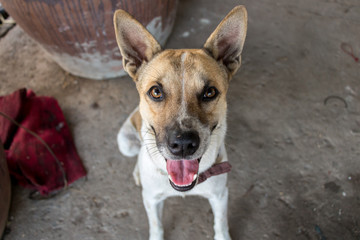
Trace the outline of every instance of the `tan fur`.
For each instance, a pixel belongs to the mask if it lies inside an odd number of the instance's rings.
[[[131,120],[131,122],[141,137],[141,133],[142,119],[139,111],[137,111],[132,115]]]
[[[140,109],[142,117],[146,119],[154,128],[158,137],[161,139],[165,137],[165,130],[164,126],[170,126],[178,116],[179,112],[186,110],[190,116],[200,120],[202,124],[209,126],[216,124],[216,120],[226,112],[226,95],[228,87],[228,81],[226,71],[203,50],[166,50],[157,56],[143,68],[136,81],[137,88],[140,96]],[[198,97],[202,93],[203,89],[206,84],[216,87],[220,93],[219,98],[212,102],[200,103]],[[152,86],[159,83],[162,84],[166,95],[165,100],[160,103],[151,100],[146,93]],[[182,98],[182,81],[185,81],[185,99]],[[188,53],[186,58],[183,64],[181,64],[181,57],[185,52]],[[186,109],[181,109],[181,102],[186,101]]]

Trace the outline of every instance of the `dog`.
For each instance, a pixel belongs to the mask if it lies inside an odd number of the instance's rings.
[[[125,11],[117,10],[114,15],[114,22],[116,38],[123,60],[123,66],[125,70],[135,82],[140,98],[139,106],[129,116],[121,128],[117,136],[119,148],[123,155],[131,157],[139,155],[133,174],[136,184],[142,186],[142,196],[149,223],[149,240],[163,240],[163,229],[161,220],[164,200],[171,196],[178,196],[199,195],[208,199],[214,215],[214,240],[230,240],[227,218],[228,190],[226,185],[227,175],[231,167],[227,160],[227,155],[224,144],[225,133],[227,128],[226,119],[227,107],[226,96],[231,78],[237,71],[241,64],[241,55],[247,31],[247,12],[245,6],[237,6],[224,18],[205,43],[202,49],[192,49],[162,50],[160,45],[148,31],[141,24]]]

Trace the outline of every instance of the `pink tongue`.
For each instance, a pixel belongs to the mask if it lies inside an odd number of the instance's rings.
[[[198,173],[199,163],[197,159],[193,160],[172,160],[168,159],[167,162],[167,169],[168,173],[171,177],[171,179],[175,184],[180,186],[184,185],[188,185],[192,183],[194,175]]]

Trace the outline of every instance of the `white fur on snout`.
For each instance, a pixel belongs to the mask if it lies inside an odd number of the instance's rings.
[[[181,70],[182,90],[182,94],[181,107],[182,109],[180,110],[186,110],[185,92],[185,62],[188,54],[187,52],[183,52],[181,56]]]

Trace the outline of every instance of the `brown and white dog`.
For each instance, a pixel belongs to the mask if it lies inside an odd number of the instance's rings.
[[[163,202],[167,197],[172,196],[200,195],[208,199],[211,205],[214,215],[214,222],[215,240],[230,239],[228,228],[227,217],[228,190],[226,186],[227,174],[231,167],[227,162],[227,156],[224,145],[224,140],[226,129],[226,114],[227,108],[226,95],[231,78],[239,68],[241,64],[241,54],[247,31],[247,12],[244,6],[237,6],[229,13],[207,40],[203,49],[162,50],[159,44],[149,32],[137,21],[123,10],[115,11],[114,22],[117,40],[123,59],[123,67],[133,79],[135,83],[140,96],[139,107],[135,109],[120,129],[117,139],[120,151],[127,156],[134,156],[138,154],[138,159],[133,175],[137,185],[142,185],[142,193],[144,205],[148,216],[150,239],[155,240],[163,239],[163,229],[161,221]]]

